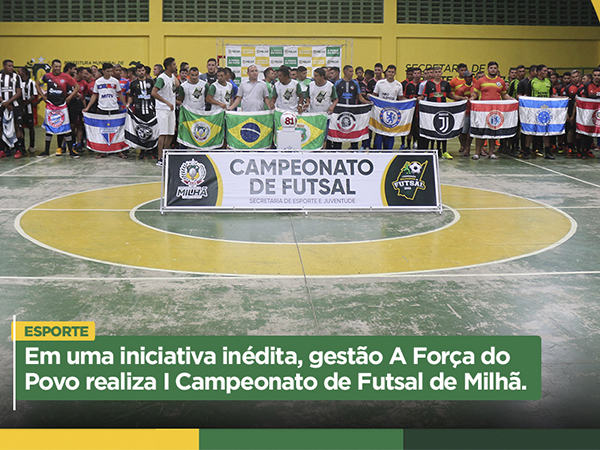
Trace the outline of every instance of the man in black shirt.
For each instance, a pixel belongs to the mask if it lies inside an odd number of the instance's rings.
[[[17,123],[20,123],[22,113],[19,101],[21,97],[21,87],[22,85],[20,77],[15,73],[12,60],[4,60],[3,65],[3,69],[0,75],[0,154],[0,158],[9,156],[14,143],[12,140],[23,136],[18,136],[17,131]],[[6,116],[7,121],[12,122],[12,127],[15,133],[11,136],[4,136],[3,125]],[[21,157],[21,151],[18,147],[14,156],[17,159]]]
[[[128,95],[128,101],[127,106],[130,107],[133,105],[132,111],[134,115],[143,121],[148,122],[155,117],[155,101],[151,94],[155,83],[147,77],[145,65],[140,64],[136,64],[136,74],[137,78],[131,83]],[[139,159],[144,159],[148,153],[153,153],[153,150],[140,150]]]

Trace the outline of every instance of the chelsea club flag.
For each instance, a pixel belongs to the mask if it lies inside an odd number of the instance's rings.
[[[528,135],[547,136],[560,135],[564,133],[566,120],[567,116],[568,98],[540,98],[523,96],[519,98],[519,115],[521,123],[521,132]]]

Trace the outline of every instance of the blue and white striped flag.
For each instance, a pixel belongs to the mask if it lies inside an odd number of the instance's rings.
[[[542,136],[549,136],[560,135],[565,132],[565,125],[567,117],[568,98],[540,98],[523,96],[519,98],[519,113],[521,124],[521,130],[523,134]]]

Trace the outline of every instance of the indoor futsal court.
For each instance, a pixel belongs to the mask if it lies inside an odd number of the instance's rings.
[[[450,141],[453,160],[440,160],[443,213],[376,212],[298,213],[159,213],[160,171],[153,160],[121,159],[114,156],[98,160],[90,152],[78,159],[61,156],[0,159],[0,202],[2,249],[0,276],[0,308],[4,334],[0,348],[0,422],[5,427],[62,427],[313,428],[357,427],[432,428],[594,428],[600,418],[600,167],[597,159],[566,158],[522,160],[501,156],[499,160],[474,160],[458,155],[458,142]],[[541,401],[299,402],[19,402],[17,411],[12,413],[12,345],[9,332],[13,314],[18,320],[95,321],[98,335],[437,335],[537,335],[542,337],[542,397]]]

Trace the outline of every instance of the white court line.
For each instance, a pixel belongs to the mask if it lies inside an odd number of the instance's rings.
[[[161,175],[130,175],[126,176],[114,175],[87,175],[75,176],[70,174],[66,175],[48,175],[36,176],[36,178],[53,179],[76,179],[83,178],[87,179],[92,178],[99,178],[103,179],[106,178],[113,179],[124,178],[128,179],[135,178],[150,178],[157,179],[159,182],[161,179]],[[32,178],[28,175],[8,175],[8,177],[17,178]],[[3,177],[6,174],[2,174]]]
[[[519,161],[525,164],[531,165],[531,166],[545,170],[561,176],[563,176],[582,183],[590,185],[595,187],[600,188],[600,185],[596,184],[577,178],[557,171],[543,166],[540,166],[531,162],[522,160],[523,159],[515,158],[511,157],[511,158]]]
[[[167,281],[212,280],[269,279],[287,279],[294,278],[299,279],[307,278],[322,279],[339,278],[421,278],[505,278],[518,277],[522,278],[531,277],[560,276],[595,276],[600,275],[600,271],[533,272],[523,273],[518,272],[512,273],[466,273],[462,274],[454,273],[412,273],[341,275],[246,275],[207,275],[203,276],[193,275],[184,277],[180,276],[164,277],[165,276],[149,277],[80,277],[58,276],[0,276],[0,281],[12,281],[16,280],[23,281],[106,281],[110,282],[119,281]],[[154,270],[149,268],[142,268],[142,270]],[[451,269],[435,269],[439,270],[453,270]]]
[[[38,163],[46,159],[47,159],[47,157],[43,157],[26,164],[7,171],[3,173],[0,174],[0,177],[5,176],[8,174],[21,169],[30,165]]]

